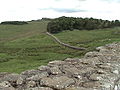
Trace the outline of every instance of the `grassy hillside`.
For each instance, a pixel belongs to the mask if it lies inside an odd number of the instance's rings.
[[[89,31],[85,30],[79,31],[78,30],[62,32],[54,35],[57,37],[62,41],[64,42],[72,45],[82,47],[80,46],[87,48],[87,50],[85,51],[80,51],[74,50],[61,46],[55,42],[54,41],[54,40],[45,34],[46,30],[47,21],[44,21],[40,22],[31,22],[27,25],[21,25],[23,26],[17,25],[19,26],[13,25],[0,25],[0,72],[15,72],[19,73],[27,69],[32,69],[38,67],[38,66],[47,64],[49,61],[56,60],[62,60],[68,57],[80,57],[86,53],[87,52],[93,50],[98,46],[104,45],[108,43],[116,42],[120,41],[120,29],[119,27],[111,29],[95,30]]]
[[[23,25],[0,25],[0,43],[3,42],[14,40],[21,38],[26,37],[32,36],[36,34],[39,34],[46,31],[46,29],[47,23],[50,21],[38,21],[40,22],[35,21],[33,22],[29,22],[29,24]]]

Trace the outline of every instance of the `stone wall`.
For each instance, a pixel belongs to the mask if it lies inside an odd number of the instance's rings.
[[[47,66],[41,66],[34,70],[29,70],[25,71],[20,74],[10,73],[0,73],[0,90],[120,90],[120,43],[112,43],[114,44],[110,44],[103,46],[97,48],[96,51],[86,53],[86,55],[82,58],[68,58],[63,61],[56,60],[56,61],[49,62]]]

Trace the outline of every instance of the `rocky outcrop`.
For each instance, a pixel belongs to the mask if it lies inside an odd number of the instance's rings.
[[[56,60],[56,61],[49,62],[47,66],[41,66],[37,68],[39,69],[33,70],[29,70],[25,71],[20,74],[2,73],[0,73],[0,90],[120,90],[120,43],[112,43],[114,44],[109,44],[104,46],[98,47],[96,51],[86,53],[86,55],[82,58],[68,58],[63,61]]]

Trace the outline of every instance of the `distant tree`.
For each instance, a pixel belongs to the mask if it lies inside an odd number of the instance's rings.
[[[115,26],[120,26],[120,21],[119,20],[115,20],[114,22]]]
[[[66,30],[72,30],[76,29],[81,30],[87,29],[85,30],[92,30],[96,29],[109,28],[113,27],[120,26],[120,22],[119,20],[111,21],[99,19],[89,18],[81,18],[67,17],[64,16],[51,20],[51,22],[49,22],[47,27],[47,31],[52,33],[56,33]]]
[[[58,21],[54,21],[50,23],[48,23],[47,27],[47,31],[53,33],[57,33],[62,31],[62,27],[58,24]]]
[[[20,25],[29,24],[27,22],[23,21],[4,21],[6,22],[2,22],[0,23],[6,25],[9,24],[16,25]]]
[[[50,18],[43,18],[40,20],[46,20],[44,21],[53,20]]]

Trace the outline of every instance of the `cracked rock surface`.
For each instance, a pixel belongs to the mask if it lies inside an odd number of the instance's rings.
[[[30,70],[25,71],[20,74],[10,73],[1,72],[0,75],[0,90],[120,90],[120,43],[111,43],[113,44],[108,44],[104,46],[98,47],[97,46],[96,51],[86,53],[84,57],[79,59],[80,58],[68,58],[63,61],[56,60],[54,61],[49,62],[48,65],[38,67],[38,69]]]

